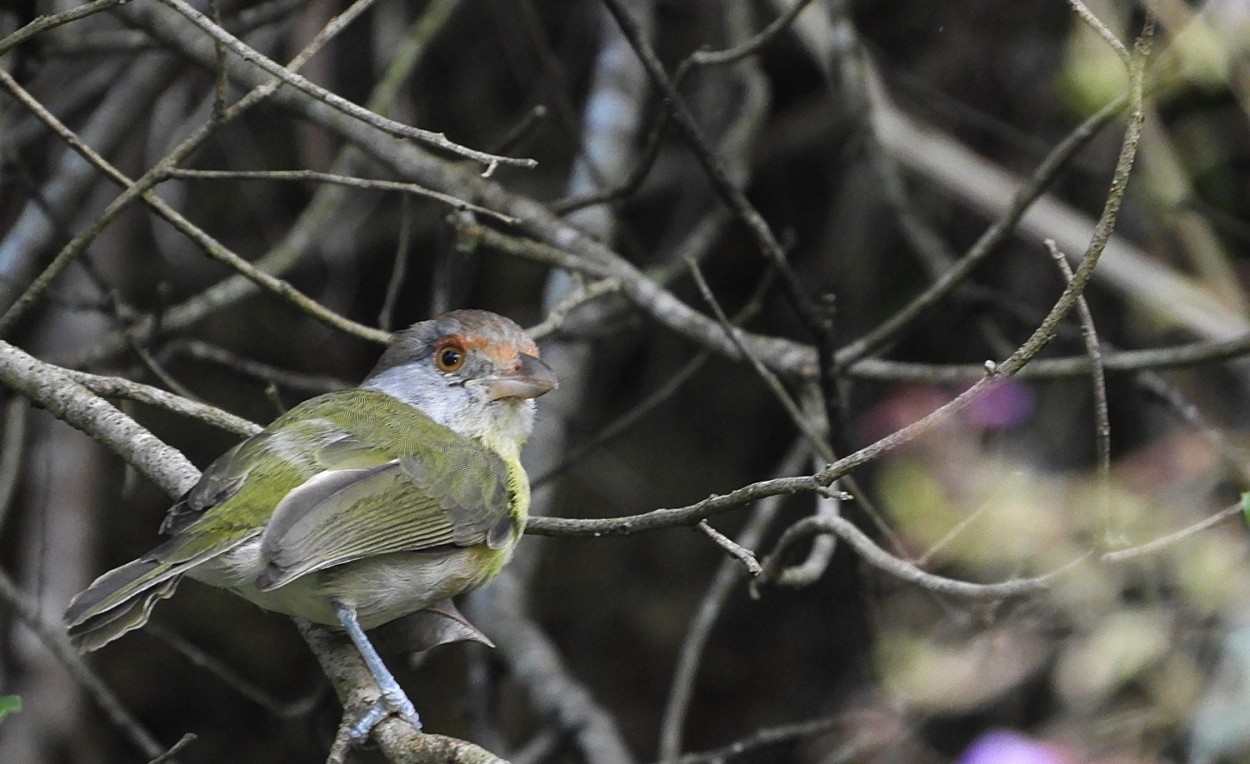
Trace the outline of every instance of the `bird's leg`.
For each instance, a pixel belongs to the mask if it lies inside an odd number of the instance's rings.
[[[364,743],[373,727],[391,712],[405,717],[418,731],[422,728],[421,721],[413,705],[383,662],[358,622],[354,608],[338,600],[332,600],[331,605],[339,621],[361,655],[382,692],[381,696],[351,727],[349,734],[353,743]]]

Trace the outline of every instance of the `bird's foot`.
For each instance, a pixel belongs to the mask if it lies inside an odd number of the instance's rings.
[[[367,740],[373,728],[385,718],[393,714],[404,718],[418,731],[422,729],[420,718],[414,706],[404,693],[397,687],[392,690],[384,690],[381,696],[369,706],[361,716],[352,725],[348,733],[351,742],[355,745],[361,745]]]
[[[381,690],[381,695],[352,726],[348,732],[349,739],[355,744],[363,743],[377,724],[392,713],[403,717],[419,732],[423,726],[413,705],[386,666],[371,643],[360,625],[353,606],[338,600],[331,600],[330,604],[344,629],[357,648],[364,662]]]

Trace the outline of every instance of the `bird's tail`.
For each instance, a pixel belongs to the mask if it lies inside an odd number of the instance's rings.
[[[186,556],[177,554],[180,539],[172,539],[143,557],[103,574],[70,602],[64,616],[71,642],[80,650],[91,651],[146,623],[156,602],[172,595],[184,573],[211,555]]]

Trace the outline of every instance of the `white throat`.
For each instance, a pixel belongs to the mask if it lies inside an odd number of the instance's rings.
[[[360,387],[386,393],[418,409],[438,423],[461,435],[475,439],[495,450],[514,456],[519,455],[520,448],[532,431],[535,407],[534,400],[506,399],[491,401],[481,389],[431,374],[423,364],[405,364],[389,368],[367,379]]]

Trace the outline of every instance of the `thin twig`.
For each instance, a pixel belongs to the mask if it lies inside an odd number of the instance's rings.
[[[562,198],[553,201],[548,205],[555,214],[567,215],[582,209],[600,204],[608,204],[620,201],[631,196],[639,190],[649,174],[659,155],[663,137],[671,120],[667,111],[661,110],[657,115],[648,133],[637,160],[629,175],[613,187],[598,192]]]
[[[583,305],[605,296],[619,292],[621,288],[620,279],[608,278],[582,285],[565,296],[548,310],[543,321],[526,330],[531,337],[538,340],[556,332],[561,328],[571,312]]]
[[[682,744],[682,734],[694,692],[694,685],[705,647],[734,587],[742,578],[745,569],[733,559],[724,559],[718,568],[689,624],[674,671],[661,725],[658,755],[661,762],[680,755]],[[780,511],[782,496],[773,496],[758,503],[734,543],[743,548],[757,548]],[[775,475],[789,475],[800,468],[808,450],[804,439],[798,439],[774,471]]]
[[[1133,56],[1120,40],[1116,36],[1081,0],[1067,0],[1079,18],[1090,28],[1103,39],[1112,50],[1121,60],[1127,68],[1131,69],[1133,65]]]
[[[840,721],[835,718],[822,718],[809,721],[771,727],[760,728],[747,737],[716,749],[705,752],[688,754],[675,759],[663,759],[656,764],[721,764],[736,756],[746,755],[768,747],[815,737],[832,731]]]
[[[910,561],[919,567],[926,567],[931,563],[935,556],[956,539],[979,518],[994,506],[991,502],[984,502],[968,513],[952,526],[945,534],[921,553]]]
[[[46,289],[133,200],[141,198],[158,213],[211,256],[224,262],[262,287],[289,300],[316,318],[347,333],[382,344],[389,340],[389,333],[362,326],[329,311],[281,280],[261,271],[198,228],[153,193],[151,189],[183,158],[196,148],[221,125],[239,115],[274,91],[279,80],[257,87],[223,114],[200,128],[136,181],[132,181],[81,140],[50,113],[9,75],[0,68],[0,83],[69,145],[116,183],[125,189],[88,228],[73,238],[0,318],[0,336],[4,336],[23,315],[35,304]],[[375,0],[360,0],[339,16],[298,55],[292,65],[293,69],[327,42],[331,35],[329,30],[337,31]]]
[[[1098,559],[1105,562],[1114,563],[1126,561],[1157,552],[1184,540],[1231,517],[1241,514],[1244,510],[1242,503],[1238,502],[1225,508],[1213,515],[1175,532],[1137,546],[1103,553]]]
[[[973,271],[1010,236],[1029,209],[1053,182],[1060,170],[1108,124],[1125,109],[1129,99],[1125,98],[1111,103],[1079,125],[1054,147],[1016,192],[1004,214],[989,226],[957,262],[906,305],[864,336],[840,349],[835,359],[839,366],[853,365],[890,343],[969,278]]]
[[[4,407],[4,426],[3,439],[0,445],[0,531],[3,531],[12,502],[19,484],[19,478],[26,454],[26,436],[30,409],[28,401],[19,396],[14,396]]]
[[[190,358],[219,365],[239,374],[271,384],[315,394],[340,390],[353,386],[348,381],[328,375],[300,373],[240,356],[229,350],[197,339],[177,339],[166,344],[162,349],[162,355],[184,355]]]
[[[526,532],[538,535],[595,537],[625,535],[683,526],[693,526],[701,520],[770,496],[789,495],[826,490],[822,484],[811,476],[799,476],[764,480],[746,485],[722,495],[713,495],[699,502],[678,508],[662,508],[639,514],[607,518],[579,519],[531,516],[527,521]]]
[[[750,575],[755,576],[759,575],[762,570],[754,552],[724,535],[711,526],[706,520],[702,520],[695,526],[733,558],[738,560],[745,568]]]
[[[451,17],[460,0],[434,0],[413,22],[392,54],[392,60],[367,102],[368,109],[381,113],[388,112],[411,73],[420,62],[431,41]],[[319,186],[313,199],[279,242],[254,263],[259,269],[277,275],[291,269],[318,238],[318,229],[337,213],[344,197],[343,186]],[[168,310],[163,319],[163,326],[169,331],[197,325],[209,314],[234,304],[262,288],[242,274],[234,274]],[[155,20],[150,9],[145,14],[133,13],[130,22],[147,27],[149,33],[166,44],[176,47],[208,69],[213,65],[207,50],[200,57],[189,36],[199,39],[198,32],[164,22],[169,19]],[[119,352],[127,345],[119,332],[74,355],[65,365],[76,367],[92,365]],[[346,175],[364,154],[358,145],[348,145],[337,156],[331,170]],[[143,319],[126,331],[146,337],[155,325],[151,319]],[[305,57],[297,57],[288,68],[296,68]],[[282,101],[282,91],[273,91],[277,100]],[[257,86],[272,89],[273,81]],[[352,143],[363,143],[363,137],[357,137]]]
[[[1033,577],[1016,578],[996,583],[974,583],[932,574],[885,551],[848,520],[840,516],[828,517],[809,516],[789,527],[778,541],[774,550],[763,562],[764,572],[761,577],[773,576],[773,570],[781,566],[787,551],[793,546],[819,534],[829,533],[836,534],[853,548],[864,561],[901,580],[934,592],[973,599],[997,599],[1034,593],[1047,590],[1058,577],[1067,573],[1086,560],[1088,556],[1081,556],[1047,573]]]
[[[798,564],[786,566],[780,565],[780,557],[774,552],[767,557],[775,564],[762,570],[757,578],[751,582],[750,593],[753,598],[759,598],[762,587],[801,588],[815,584],[826,572],[834,554],[837,536],[833,534],[822,534],[814,538],[806,558]],[[815,518],[829,518],[840,517],[840,504],[842,496],[828,492],[818,492],[815,497],[815,510],[811,516]]]
[[[126,339],[133,353],[148,372],[174,394],[193,401],[200,401],[198,397],[176,379],[166,370],[136,336],[126,333]],[[90,277],[105,294],[105,300],[111,311],[116,322],[120,325],[124,325],[133,319],[135,311],[122,300],[117,290],[112,288],[92,264],[90,258],[86,258],[81,261]],[[154,321],[154,326],[159,327],[159,321]],[[159,319],[159,313],[154,318]]]
[[[236,55],[261,69],[281,82],[323,103],[390,135],[412,139],[447,152],[473,160],[485,166],[483,176],[489,177],[500,164],[528,168],[537,167],[537,161],[533,159],[507,157],[474,150],[451,141],[443,134],[409,126],[384,117],[349,101],[313,83],[255,50],[216,24],[205,15],[182,0],[159,0],[206,33],[216,41],[223,44]]]
[[[245,437],[257,433],[261,428],[256,424],[218,408],[168,392],[164,390],[120,377],[103,376],[62,368],[61,372],[95,394],[105,398],[123,399],[145,404],[200,421],[223,431]]]
[[[94,0],[59,13],[38,16],[25,25],[6,36],[0,40],[0,57],[30,39],[44,32],[65,24],[70,23],[122,4],[130,0]]]
[[[170,391],[183,398],[198,402],[200,398],[183,385],[166,370],[147,349],[140,345],[131,336],[132,349],[144,367],[162,384]]]
[[[653,82],[663,93],[667,106],[709,179],[723,201],[748,228],[761,251],[778,270],[787,296],[806,327],[817,337],[821,336],[822,319],[819,311],[805,291],[795,275],[786,265],[785,251],[764,219],[730,177],[724,165],[705,137],[693,114],[666,73],[660,60],[645,38],[639,25],[621,0],[602,0],[642,62]]]
[[[310,703],[307,699],[289,703],[283,702],[219,659],[214,657],[174,632],[150,621],[144,628],[149,634],[165,643],[196,666],[217,679],[243,697],[259,706],[277,718],[294,718],[308,711]]]
[[[1092,314],[1085,296],[1081,295],[1076,307],[1080,319],[1084,343],[1090,360],[1095,424],[1095,437],[1099,479],[1100,504],[1105,544],[1113,544],[1113,534],[1111,510],[1111,432],[1105,374],[1101,349]],[[1065,255],[1060,251],[1053,240],[1048,239],[1044,243],[1066,281],[1071,282],[1072,270]]]
[[[235,179],[285,181],[310,181],[363,189],[395,191],[410,195],[426,197],[443,203],[457,211],[478,213],[495,219],[507,225],[516,225],[520,223],[518,218],[500,213],[453,196],[424,187],[414,183],[364,178],[310,170],[270,170],[258,171],[206,170],[173,168],[166,175],[171,178],[217,180]]]
[[[400,226],[398,234],[398,240],[390,277],[388,282],[382,307],[379,312],[378,327],[387,331],[393,331],[394,313],[406,276],[411,244],[412,210],[408,199],[404,199],[401,204]]]
[[[164,764],[167,762],[173,761],[175,757],[199,737],[194,733],[185,733],[175,744],[155,758],[150,760],[147,764]]]
[[[1153,39],[1154,24],[1153,15],[1148,14],[1145,27],[1135,46],[1135,54],[1131,74],[1129,119],[1107,198],[1090,242],[1066,289],[1031,337],[1001,365],[1000,371],[1005,374],[1013,374],[1030,361],[1053,336],[1057,326],[1083,293],[1114,230],[1139,145],[1144,118],[1143,95],[1143,76],[1145,64]]]
[[[739,352],[765,384],[785,410],[798,429],[807,437],[813,448],[826,462],[833,461],[835,457],[831,448],[823,435],[812,428],[809,418],[801,412],[798,405],[777,378],[744,344],[736,332],[736,327],[731,323],[719,304],[706,281],[698,264],[691,259],[687,259],[687,265],[701,294],[725,332],[726,337],[736,346]]]
[[[696,65],[720,65],[734,63],[755,54],[784,31],[812,0],[798,0],[785,12],[781,14],[751,39],[739,45],[723,50],[701,50],[691,54],[690,61]]]
[[[1162,348],[1108,352],[1103,354],[1103,366],[1109,374],[1134,374],[1147,371],[1163,371],[1239,360],[1250,354],[1250,334],[1227,340],[1202,341]],[[930,364],[865,359],[846,371],[853,378],[865,380],[941,384],[957,384],[975,380],[984,374],[984,366],[979,364]],[[1037,380],[1088,377],[1092,371],[1088,354],[1067,357],[1035,359],[1015,375],[1019,379]]]
[[[548,115],[548,108],[543,104],[536,104],[527,111],[522,119],[501,138],[496,145],[491,147],[490,153],[501,154],[509,151],[527,137]]]

